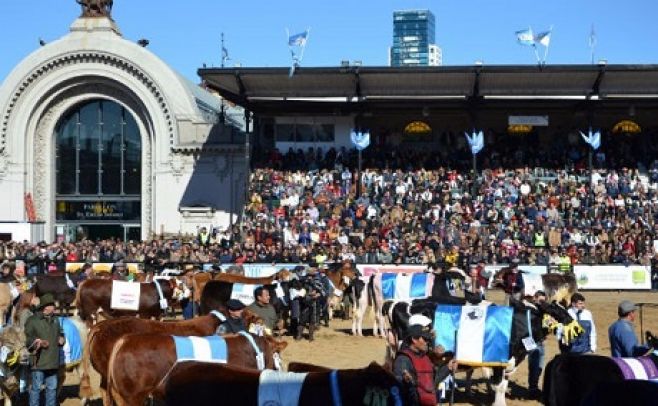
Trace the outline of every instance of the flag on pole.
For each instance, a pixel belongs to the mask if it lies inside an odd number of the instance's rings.
[[[222,47],[222,58],[223,60],[227,60],[229,59],[229,55],[228,51],[226,47]]]
[[[524,30],[516,31],[517,40],[519,44],[529,46],[535,46],[535,38],[534,36],[531,28],[526,29],[528,30]]]
[[[540,33],[535,36],[535,42],[540,44],[546,47],[548,47],[550,43],[551,30],[547,31],[545,31]]]
[[[288,45],[291,46],[305,46],[307,40],[308,34],[308,30],[304,31],[304,32],[292,35],[289,36]]]
[[[474,131],[472,135],[465,133],[466,138],[471,149],[472,154],[475,155],[479,153],[483,149],[484,145],[484,139],[482,130],[478,134]]]
[[[593,150],[597,150],[600,146],[601,144],[601,140],[600,131],[594,132],[593,133],[591,128],[590,127],[588,135],[586,135],[581,131],[580,133],[583,138],[585,142],[591,146]]]
[[[365,149],[369,146],[370,142],[370,136],[369,132],[361,133],[363,132],[357,132],[353,130],[351,133],[351,140],[353,145],[355,146],[357,150],[361,151]]]

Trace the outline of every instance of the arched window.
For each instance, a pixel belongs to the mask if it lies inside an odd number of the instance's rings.
[[[62,118],[56,130],[56,189],[58,197],[71,196],[94,196],[139,197],[141,190],[141,140],[138,126],[131,114],[115,102],[103,100],[95,100],[75,107]]]

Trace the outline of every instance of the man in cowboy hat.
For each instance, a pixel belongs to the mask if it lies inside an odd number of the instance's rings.
[[[25,325],[26,345],[33,352],[32,365],[32,386],[29,392],[30,406],[38,406],[40,402],[41,385],[45,383],[45,406],[53,406],[57,405],[56,393],[58,381],[58,372],[60,357],[60,348],[65,342],[63,331],[54,313],[55,309],[55,303],[52,294],[44,294],[40,299],[37,312],[28,318]]]

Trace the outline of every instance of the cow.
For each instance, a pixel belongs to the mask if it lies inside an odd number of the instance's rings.
[[[386,329],[384,316],[382,311],[384,303],[382,292],[381,280],[375,274],[367,277],[361,277],[359,278],[365,286],[358,298],[356,302],[352,326],[352,334],[362,336],[362,331],[363,319],[369,303],[375,312],[373,331],[373,335],[382,337],[386,337]],[[464,281],[465,277],[463,271],[448,271],[444,272],[429,273],[433,278],[427,278],[427,283],[432,283],[431,292],[431,296],[439,298],[444,297],[450,297],[455,291],[457,286],[461,288],[459,290],[464,292],[466,298],[476,301],[475,295],[463,288],[465,285]],[[405,268],[401,268],[407,271],[403,273],[414,273],[423,272],[423,269]]]
[[[0,325],[6,325],[5,321],[10,317],[8,315],[11,311],[13,302],[16,296],[15,289],[11,285],[12,281],[7,283],[0,283]]]
[[[256,279],[263,281],[263,278],[252,278],[236,275],[221,274],[222,276],[221,280],[214,280],[207,282],[201,295],[199,310],[201,315],[207,314],[210,310],[215,309],[222,311],[226,310],[226,303],[231,297],[234,284],[253,285],[254,289],[261,284],[254,281]],[[284,291],[288,290],[288,282],[278,282],[277,285],[271,283],[263,285],[270,291],[271,302],[280,316],[285,312],[288,304],[278,299],[278,295],[276,291],[278,284]]]
[[[123,335],[134,333],[149,333],[168,334],[182,336],[206,336],[214,334],[220,324],[225,318],[225,314],[218,312],[212,312],[208,315],[199,317],[189,320],[165,322],[133,318],[122,318],[106,320],[98,323],[90,329],[83,353],[83,370],[80,387],[81,398],[92,398],[92,389],[90,383],[91,366],[101,375],[100,385],[102,390],[106,388],[106,379],[110,355],[115,344]],[[245,309],[243,316],[246,323],[256,322],[256,317]]]
[[[153,395],[154,399],[168,405],[216,405],[219,399],[226,404],[234,405],[256,406],[262,404],[288,404],[289,399],[267,400],[259,398],[259,384],[262,372],[215,363],[182,362],[175,365],[161,382]],[[306,376],[297,376],[303,380],[297,404],[301,406],[363,405],[370,406],[402,406],[405,395],[394,376],[375,362],[364,368],[328,371],[321,367],[317,370],[312,366]],[[285,374],[276,373],[271,379],[285,379]]]
[[[159,284],[163,295],[168,301],[172,299],[176,284],[175,280],[160,280],[150,283],[142,283],[140,293],[139,308],[138,312],[122,310],[116,310],[111,308],[111,302],[113,281],[102,279],[89,279],[80,284],[77,291],[76,301],[79,317],[90,326],[96,321],[98,309],[101,309],[103,313],[109,317],[128,316],[132,316],[137,315],[143,318],[161,318],[164,313],[160,303],[160,297],[157,289],[155,283]]]
[[[77,284],[81,281],[80,274],[61,273],[59,274],[46,274],[37,276],[33,289],[35,294],[40,297],[46,293],[52,294],[59,307],[59,313],[62,315],[67,315],[72,304],[76,297]]]
[[[108,369],[107,384],[108,404],[125,405],[142,405],[147,398],[177,361],[177,348],[173,337],[159,334],[126,334],[116,343],[111,354]],[[259,337],[237,334],[222,336],[226,342],[228,364],[257,370],[264,368],[257,361],[257,357],[261,352],[264,357],[264,367],[271,370],[279,367],[277,359],[279,353],[285,349],[288,344],[284,341],[278,341],[271,337]]]
[[[549,301],[553,301],[554,300],[565,305],[569,305],[571,296],[577,292],[577,285],[575,275],[572,273],[547,273],[541,275],[543,288]],[[511,271],[509,267],[504,267],[494,274],[492,281],[492,287],[497,288],[502,288],[506,275]],[[522,269],[520,272],[525,273]]]
[[[337,269],[328,271],[326,274],[328,279],[331,283],[334,290],[332,294],[328,299],[328,315],[329,319],[333,319],[333,315],[334,309],[341,308],[343,313],[343,319],[348,319],[350,299],[349,294],[351,293],[350,288],[357,277],[357,273],[352,268],[350,263],[346,262],[343,266]]]
[[[530,303],[513,300],[511,304],[513,308],[512,328],[509,351],[510,357],[507,368],[503,367],[493,367],[493,373],[492,382],[495,386],[495,398],[494,405],[505,405],[505,396],[509,377],[528,354],[522,342],[523,338],[528,337],[531,331],[534,342],[541,342],[549,332],[543,325],[545,315],[550,316],[566,328],[578,331],[579,326],[571,317],[565,308],[555,302],[545,303],[539,307]],[[399,347],[399,340],[405,337],[410,315],[421,314],[433,321],[437,305],[442,304],[433,298],[414,300],[411,304],[404,302],[399,302],[393,305],[389,312],[389,323],[391,327],[387,349],[387,363],[392,363],[392,358]],[[473,370],[469,368],[467,378],[467,392],[470,392],[470,376]],[[453,301],[447,304],[455,304]]]
[[[598,385],[621,383],[630,378],[625,375],[618,362],[625,362],[618,359],[596,355],[581,356],[569,354],[564,354],[557,356],[548,363],[544,374],[543,393],[543,400],[545,405],[559,406],[577,404],[581,404],[590,392],[594,391]],[[658,354],[653,353],[642,360],[658,375]],[[658,350],[658,338],[647,332],[646,336],[648,345]],[[640,404],[626,401],[627,404]],[[639,366],[641,362],[635,362]]]
[[[655,405],[658,399],[658,382],[642,380],[627,380],[627,381],[611,383],[607,382],[597,384],[591,392],[585,396],[580,405],[585,406],[607,406],[630,405]]]

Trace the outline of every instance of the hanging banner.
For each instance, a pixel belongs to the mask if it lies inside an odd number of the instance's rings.
[[[620,265],[597,265],[593,266],[577,265],[573,267],[577,281],[578,289],[589,290],[651,290],[651,274],[650,267],[646,267],[641,265],[632,265],[628,266]]]

